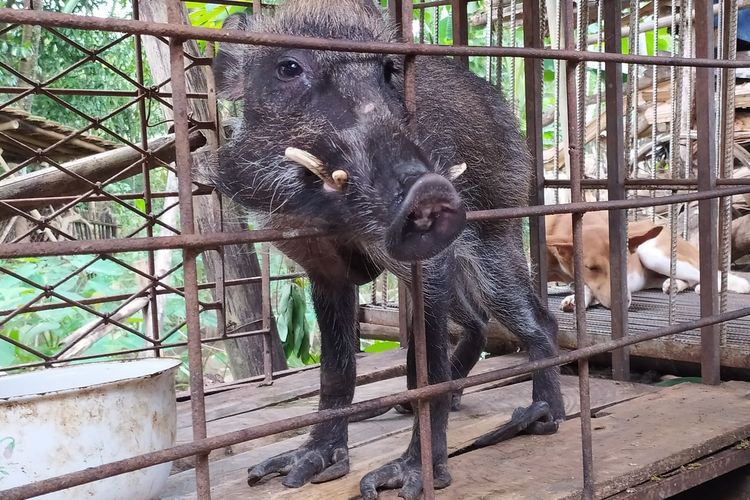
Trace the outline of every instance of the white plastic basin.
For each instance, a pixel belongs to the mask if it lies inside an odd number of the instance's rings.
[[[0,377],[0,499],[5,489],[174,446],[176,431],[176,408],[174,382],[174,371],[181,361],[167,358],[154,358],[132,361],[91,363]],[[96,499],[101,500],[132,500],[157,498],[169,475],[171,463],[155,466],[39,497],[48,500]]]

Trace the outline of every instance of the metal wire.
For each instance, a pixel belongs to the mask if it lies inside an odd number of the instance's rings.
[[[709,57],[701,60],[673,57],[660,58],[606,55],[601,53],[601,26],[598,33],[599,47],[597,52],[581,53],[586,50],[588,2],[580,2],[575,25],[579,31],[575,49],[570,48],[548,51],[539,51],[516,48],[516,0],[511,1],[511,47],[502,47],[502,31],[503,19],[502,2],[498,1],[499,16],[498,47],[465,49],[458,47],[451,48],[434,46],[428,51],[408,43],[385,46],[376,44],[351,44],[345,46],[338,42],[327,41],[324,48],[321,41],[288,37],[255,38],[252,34],[230,34],[190,28],[179,25],[174,14],[179,4],[176,0],[170,2],[173,23],[169,25],[112,19],[112,20],[83,19],[46,12],[40,13],[8,12],[0,9],[0,19],[12,22],[28,22],[53,26],[64,26],[115,31],[120,30],[135,34],[136,46],[141,35],[167,36],[171,38],[170,45],[173,67],[173,93],[155,92],[144,85],[142,68],[136,78],[121,74],[119,70],[114,71],[126,81],[132,82],[136,89],[134,95],[124,96],[133,98],[129,106],[137,107],[141,121],[141,133],[137,142],[121,140],[139,153],[140,159],[127,169],[149,174],[145,161],[153,154],[148,149],[148,142],[144,127],[145,105],[146,99],[154,99],[168,105],[165,98],[172,97],[177,116],[175,126],[178,131],[177,147],[178,153],[177,169],[182,173],[179,192],[182,215],[182,233],[175,236],[160,237],[154,236],[153,225],[160,223],[158,215],[147,218],[145,228],[147,238],[136,238],[112,241],[76,241],[62,230],[57,233],[72,240],[58,243],[21,243],[0,245],[0,257],[41,256],[49,255],[104,254],[110,252],[146,250],[149,261],[147,271],[139,271],[148,281],[147,285],[128,295],[120,296],[117,300],[131,300],[149,294],[150,312],[153,324],[157,329],[152,335],[145,336],[155,347],[149,346],[149,350],[170,347],[163,343],[183,325],[169,332],[158,332],[158,321],[154,316],[156,312],[156,297],[161,294],[174,293],[186,298],[191,312],[186,320],[191,363],[191,391],[195,405],[193,410],[194,424],[194,443],[74,474],[6,492],[8,498],[21,498],[31,492],[48,492],[56,488],[65,487],[120,472],[192,455],[199,455],[198,469],[198,485],[199,497],[208,499],[210,485],[208,481],[206,455],[209,450],[224,446],[231,442],[239,442],[282,430],[294,428],[342,415],[350,414],[375,405],[383,406],[416,398],[420,400],[486,380],[493,380],[516,373],[525,373],[546,366],[584,359],[594,354],[606,352],[632,344],[700,326],[707,326],[713,322],[730,320],[750,313],[750,309],[724,314],[714,314],[690,325],[683,324],[637,336],[609,341],[597,346],[588,347],[580,340],[579,350],[553,359],[524,364],[509,370],[501,370],[488,376],[474,377],[421,388],[370,402],[361,403],[350,408],[317,413],[216,437],[206,438],[204,400],[202,391],[203,383],[200,366],[201,356],[200,322],[197,314],[210,305],[198,301],[198,290],[202,289],[198,282],[195,265],[198,252],[229,244],[310,237],[327,237],[323,232],[313,228],[283,231],[260,231],[232,234],[219,233],[195,235],[190,210],[191,201],[196,189],[190,182],[189,153],[187,142],[188,125],[186,103],[189,96],[184,87],[184,58],[181,41],[186,38],[207,36],[214,40],[230,40],[240,42],[261,42],[267,45],[277,43],[287,46],[297,44],[322,49],[379,51],[388,49],[390,53],[421,53],[425,54],[480,55],[488,58],[488,78],[491,79],[492,58],[501,56],[522,57],[526,56],[550,58],[562,57],[572,62],[571,68],[576,66],[575,88],[567,88],[568,104],[573,104],[575,124],[569,124],[572,131],[577,132],[570,135],[571,142],[579,157],[566,163],[571,172],[571,183],[574,203],[550,207],[539,206],[524,208],[489,210],[469,214],[469,221],[569,212],[580,214],[588,210],[615,208],[630,208],[671,204],[670,219],[676,218],[677,203],[750,192],[750,187],[738,183],[734,188],[703,189],[697,192],[669,196],[653,200],[617,200],[599,203],[580,203],[582,186],[596,186],[581,179],[584,168],[585,146],[582,133],[585,128],[586,109],[586,74],[584,60],[630,62],[633,73],[633,82],[637,82],[638,74],[634,63],[651,64],[654,77],[652,92],[654,111],[656,119],[656,65],[699,65],[708,66],[712,63]],[[185,270],[185,288],[170,287],[161,281],[165,276],[157,276],[153,264],[153,252],[161,249],[180,249],[184,252]],[[670,134],[672,181],[679,181],[679,145],[674,143],[680,141],[679,102],[673,102],[672,130]],[[54,81],[37,82],[22,78],[31,87],[14,94],[14,102],[35,93],[52,98],[65,94],[66,89],[47,89]],[[582,425],[584,435],[591,432],[588,411],[588,365],[583,361],[580,366]],[[83,201],[94,199],[103,200],[130,206],[125,196],[109,197],[101,192],[101,186],[91,186],[91,190],[84,196],[71,198],[65,201],[66,207],[70,208]],[[56,304],[38,305],[49,294],[55,296],[54,288],[42,287],[43,292],[23,306],[9,313],[6,317],[23,312],[38,311],[60,307]],[[68,136],[61,144],[80,136],[81,133],[94,127],[107,131],[107,127],[101,127],[100,119],[79,113],[79,117],[89,121],[87,127]],[[633,166],[637,168],[638,132],[631,128],[627,133]],[[560,117],[558,113],[555,120],[555,179],[559,180],[559,145]],[[631,46],[637,55],[637,35],[640,31],[638,11],[638,2],[634,2],[635,22],[631,22],[631,37],[636,36]],[[593,461],[585,458],[584,462],[587,494],[591,493]],[[435,41],[439,42],[439,8],[449,2],[430,2],[430,7],[435,9]],[[150,207],[146,212],[150,215],[156,193],[151,193],[149,184],[144,190],[143,197]],[[266,339],[269,333],[268,311],[263,312],[263,329],[246,334],[263,334]],[[492,20],[493,4],[490,0],[488,12],[488,45],[492,45]],[[57,360],[33,349],[25,349],[43,360],[40,364],[51,364]],[[689,172],[692,159],[691,134],[687,133],[686,138],[688,144],[686,168]],[[597,93],[596,112],[600,116],[601,102],[601,92],[598,72],[595,87]],[[103,48],[91,51],[84,49],[89,58],[100,61]],[[91,307],[95,302],[79,301],[75,303],[68,300],[65,305]],[[50,228],[48,221],[31,217],[38,228]],[[9,206],[18,216],[28,216],[24,211],[5,202],[0,204]],[[560,65],[558,60],[556,96],[560,97]],[[669,81],[679,82],[681,73],[673,69]],[[598,133],[596,142],[597,169],[601,165]],[[582,442],[584,454],[590,453],[590,445],[585,436]],[[603,4],[601,0],[597,2],[598,20],[601,24]],[[387,303],[387,277],[383,282],[383,304]],[[422,9],[420,28],[420,41],[423,37],[424,27],[424,9]],[[672,30],[675,30],[675,0],[672,0]],[[579,334],[585,333],[585,315],[579,322]],[[425,486],[426,495],[431,495],[429,481],[432,476],[426,472],[427,482]],[[580,217],[577,217],[576,240],[580,241]],[[675,53],[685,54],[691,44],[683,44],[680,52],[674,49]],[[573,24],[564,24],[571,29],[566,40],[573,41]],[[515,63],[511,60],[511,83],[515,80]],[[655,163],[654,147],[656,140],[652,130],[652,158]],[[10,338],[0,337],[4,341],[27,348]],[[247,2],[234,2],[227,0],[226,5],[247,5]],[[658,3],[654,4],[654,20],[658,21]],[[683,16],[684,23],[692,25],[691,16]],[[266,288],[271,278],[266,274],[262,279]],[[217,288],[222,288],[228,283],[217,279]],[[636,95],[639,89],[636,83],[631,89],[631,94]],[[683,189],[674,183],[670,184],[665,179],[663,185]],[[730,61],[723,66],[729,68],[736,66],[737,62]],[[53,162],[52,166],[65,171],[65,166]],[[67,41],[67,37],[55,30],[59,39]],[[687,189],[695,189],[695,181],[691,184],[686,182]],[[189,58],[191,67],[201,63]],[[556,28],[560,34],[562,23],[559,19]],[[578,307],[580,316],[585,313],[579,302]],[[502,64],[498,59],[496,68],[501,72]],[[655,43],[658,22],[654,22]],[[597,117],[597,129],[601,130],[600,118]],[[72,274],[68,279],[83,271],[85,267]],[[658,185],[659,179],[652,179],[653,185]],[[125,35],[117,40],[126,40],[130,35]],[[422,450],[429,455],[429,445]],[[176,229],[168,226],[163,226],[176,233]],[[411,2],[406,2],[408,10],[412,8]],[[690,29],[681,31],[689,36]],[[572,16],[572,2],[568,3]],[[422,415],[420,421],[429,422]],[[421,376],[425,376],[425,370],[420,370]],[[496,84],[500,85],[501,80],[498,76]],[[199,98],[206,98],[201,94],[195,94]],[[691,86],[692,79],[688,79],[688,86]],[[45,155],[51,152],[54,148],[44,152]],[[718,66],[722,66],[722,62],[714,62]],[[673,231],[678,226],[674,222]],[[377,292],[373,286],[373,296]],[[137,2],[134,7],[137,13]],[[63,212],[56,210],[57,215]],[[571,91],[574,97],[570,99]],[[5,103],[0,108],[9,105]]]

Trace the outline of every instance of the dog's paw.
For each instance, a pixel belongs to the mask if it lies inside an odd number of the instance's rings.
[[[743,278],[732,274],[728,275],[727,289],[731,292],[737,293],[746,294],[750,293],[750,282]]]
[[[698,284],[694,287],[694,291],[696,294],[700,294],[700,288],[701,288],[700,284]]]
[[[675,278],[675,293],[679,293],[689,288],[689,283],[681,279]],[[663,293],[668,294],[670,293],[671,281],[669,277],[664,282],[662,288]]]
[[[574,312],[575,308],[575,295],[569,295],[562,300],[560,304],[560,310],[564,312]]]

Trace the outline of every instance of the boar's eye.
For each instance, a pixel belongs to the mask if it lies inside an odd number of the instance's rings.
[[[284,81],[288,81],[300,76],[303,72],[303,69],[300,63],[293,59],[284,59],[279,61],[276,68],[278,78]]]
[[[387,58],[384,63],[383,69],[384,79],[386,83],[391,83],[392,76],[396,72],[393,61]]]

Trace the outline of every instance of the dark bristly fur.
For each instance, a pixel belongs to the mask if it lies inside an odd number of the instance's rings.
[[[214,67],[221,96],[231,99],[244,98],[244,115],[231,140],[221,148],[214,179],[218,188],[250,209],[268,227],[318,225],[336,231],[336,238],[278,243],[278,247],[305,268],[310,277],[322,339],[320,408],[333,408],[350,404],[354,393],[356,337],[356,285],[366,283],[387,269],[408,281],[408,260],[425,259],[425,298],[429,379],[433,383],[467,375],[484,348],[487,320],[495,316],[526,344],[531,360],[556,355],[556,323],[534,294],[522,245],[521,223],[517,220],[472,223],[463,230],[463,210],[519,206],[528,203],[530,171],[528,156],[514,116],[494,88],[447,58],[417,58],[417,114],[414,134],[406,127],[400,57],[229,45],[222,46]],[[274,15],[260,19],[233,15],[224,27],[249,30],[368,41],[395,41],[395,29],[369,0],[288,0]],[[284,473],[287,487],[333,479],[348,472],[347,421],[336,420],[315,426],[303,447],[267,461],[249,470],[250,485],[274,472]],[[533,374],[533,407],[514,416],[513,429],[537,433],[554,432],[564,415],[557,368]],[[401,487],[405,498],[415,498],[421,490],[418,421],[405,455],[362,478],[361,488],[364,499],[376,498],[378,487]],[[432,439],[436,486],[448,486],[446,430],[450,396],[432,400]],[[340,169],[348,173],[348,185],[340,192],[326,191],[318,178],[283,157],[285,149],[291,146],[308,151],[320,159],[329,173]],[[465,334],[449,360],[447,325],[449,317],[465,328]],[[293,78],[278,77],[278,66],[292,56],[304,71]],[[424,209],[432,215],[426,233],[414,233],[411,223]],[[468,170],[451,184],[446,181],[451,166],[465,162]],[[409,386],[415,386],[413,350],[410,344],[408,360]]]

